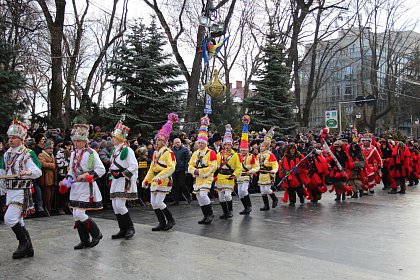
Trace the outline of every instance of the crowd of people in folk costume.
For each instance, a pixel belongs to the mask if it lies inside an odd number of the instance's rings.
[[[325,192],[335,192],[335,201],[342,201],[349,197],[353,199],[374,193],[374,187],[382,181],[384,190],[389,190],[389,194],[405,194],[408,186],[418,185],[420,157],[417,141],[400,142],[390,139],[376,138],[369,133],[349,141],[345,139],[331,141],[327,128],[323,130],[318,142],[312,134],[305,139],[278,141],[274,140],[275,126],[258,137],[249,132],[250,118],[247,114],[242,119],[243,126],[241,137],[234,139],[231,125],[227,125],[223,138],[217,139],[215,135],[209,148],[209,130],[210,120],[208,116],[201,118],[199,131],[190,150],[183,150],[180,138],[171,139],[172,128],[178,121],[178,116],[172,112],[154,138],[153,151],[147,164],[143,166],[138,153],[128,141],[130,129],[119,120],[111,135],[112,146],[106,168],[97,150],[89,144],[89,124],[75,124],[70,133],[73,149],[68,155],[67,171],[58,182],[58,191],[67,196],[80,241],[73,249],[95,248],[103,237],[97,223],[86,214],[86,210],[98,210],[103,208],[103,199],[98,183],[101,177],[106,176],[109,187],[109,195],[118,225],[119,231],[110,238],[115,239],[131,239],[136,232],[127,206],[128,202],[139,199],[139,187],[150,190],[150,202],[159,223],[152,231],[167,231],[174,227],[176,221],[164,200],[174,187],[176,193],[174,205],[178,204],[179,188],[186,184],[181,175],[189,174],[192,179],[193,193],[201,209],[203,216],[197,224],[210,224],[214,217],[210,193],[216,190],[223,213],[219,219],[229,219],[233,217],[232,194],[236,191],[244,207],[238,214],[249,215],[253,210],[248,187],[253,183],[258,185],[263,204],[259,211],[267,211],[276,206],[280,203],[275,190],[285,190],[281,200],[293,208],[299,199],[299,203],[317,203]],[[34,201],[33,197],[35,181],[42,176],[48,181],[48,166],[53,165],[48,160],[52,155],[52,143],[44,143],[45,154],[38,154],[24,145],[28,130],[24,123],[14,119],[7,132],[9,148],[5,151],[0,161],[0,193],[5,199],[4,223],[13,229],[19,244],[12,257],[16,259],[35,256],[30,236],[25,226],[24,218],[34,212]],[[191,202],[190,192],[186,191],[187,201]],[[173,142],[173,148],[168,142]]]

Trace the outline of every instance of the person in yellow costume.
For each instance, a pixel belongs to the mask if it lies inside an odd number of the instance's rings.
[[[249,214],[252,210],[252,204],[248,192],[249,184],[251,177],[259,171],[260,167],[256,158],[254,155],[249,153],[248,126],[250,121],[250,117],[248,115],[244,115],[242,119],[243,124],[243,128],[241,137],[240,148],[240,156],[242,164],[242,171],[241,175],[237,178],[238,190],[238,194],[245,209],[238,214],[244,215]]]
[[[278,203],[278,199],[272,189],[271,189],[275,175],[278,171],[278,163],[275,155],[270,152],[269,147],[270,149],[271,140],[274,135],[274,127],[269,130],[264,138],[264,140],[260,147],[260,152],[258,156],[259,164],[260,165],[258,185],[259,185],[264,204],[264,207],[260,208],[260,211],[266,211],[270,210],[268,196],[272,198],[273,202],[272,204],[272,208],[276,207]]]
[[[215,151],[211,150],[207,147],[208,141],[208,128],[210,121],[207,115],[200,119],[201,124],[196,142],[198,148],[191,156],[188,166],[188,172],[195,178],[195,182],[193,186],[195,194],[204,216],[198,223],[201,224],[210,224],[214,217],[210,199],[207,195],[210,191],[213,180],[214,174],[217,168],[217,155]]]
[[[170,229],[175,225],[175,221],[171,213],[164,202],[165,197],[170,191],[172,187],[172,179],[171,177],[175,170],[176,160],[172,151],[166,146],[172,129],[172,125],[178,122],[178,117],[175,113],[168,114],[168,120],[155,137],[156,149],[153,155],[148,172],[142,183],[142,187],[146,188],[150,186],[151,196],[151,204],[158,219],[159,223],[156,227],[152,228],[152,231],[166,231]]]
[[[217,175],[215,185],[218,193],[219,199],[223,211],[223,215],[219,219],[227,219],[233,217],[232,210],[233,207],[232,202],[232,193],[234,190],[235,183],[235,179],[241,174],[242,170],[242,166],[241,161],[239,156],[232,148],[233,141],[232,134],[232,128],[229,123],[226,127],[226,131],[224,136],[222,145],[223,149],[217,155]]]

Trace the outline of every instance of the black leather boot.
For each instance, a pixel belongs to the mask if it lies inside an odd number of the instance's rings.
[[[239,214],[244,215],[248,214],[252,211],[252,207],[249,195],[248,195],[241,199],[241,200],[244,206],[244,210],[240,212],[239,213]]]
[[[123,221],[122,215],[120,214],[116,214],[117,222],[118,220],[119,229],[120,229],[118,233],[111,236],[112,239],[119,239],[124,238],[127,231],[126,227]]]
[[[336,201],[341,201],[341,195],[340,194],[336,194],[335,202]]]
[[[13,259],[19,259],[27,257],[33,257],[34,253],[30,239],[29,234],[23,226],[18,222],[15,226],[12,227],[13,232],[15,233],[16,237],[19,242],[18,248],[15,251],[12,256]]]
[[[130,239],[134,236],[135,232],[134,226],[130,214],[129,216],[129,212],[125,213],[127,214],[121,215],[121,216],[126,229],[126,234],[125,232],[124,238],[128,240],[129,239]]]
[[[170,212],[168,208],[166,208],[162,210],[162,211],[165,217],[166,217],[167,223],[163,230],[166,231],[170,229],[176,224],[171,212]]]
[[[201,206],[202,214],[203,212],[203,218],[197,222],[199,223],[197,224],[204,224],[204,223],[206,220],[208,214],[207,213],[207,208],[205,206]]]
[[[405,182],[403,186],[402,184],[400,187],[400,191],[397,192],[400,194],[404,194],[406,193],[405,189],[406,190]]]
[[[345,201],[346,198],[346,194],[344,193],[342,193],[341,196],[342,201]]]
[[[206,211],[207,215],[205,220],[204,223],[205,225],[206,223],[206,225],[211,223],[214,217],[212,208],[211,203],[210,204],[203,206],[206,207]]]
[[[275,208],[278,204],[279,199],[277,197],[274,192],[270,194],[270,198],[271,197],[273,201],[272,204],[272,208]]]
[[[224,214],[218,217],[221,219],[225,219],[229,218],[228,213],[228,205],[226,201],[224,202],[220,202],[221,207],[222,207],[223,213]]]
[[[75,251],[76,250],[87,248],[90,248],[90,237],[86,227],[85,223],[84,223],[80,221],[76,221],[75,224],[75,228],[77,229],[79,236],[81,242],[75,246],[74,247]]]
[[[358,192],[356,191],[354,191],[352,196],[350,197],[353,198],[358,198]]]
[[[164,229],[166,225],[166,221],[163,213],[161,209],[155,209],[154,211],[158,219],[159,223],[156,227],[152,228],[152,231],[160,231],[164,230]]]
[[[389,194],[397,194],[397,192],[398,194],[397,189],[392,188],[388,193]]]
[[[228,208],[228,212],[227,215],[228,213],[228,218],[232,218],[233,216],[233,201],[231,200],[232,201],[227,201]]]
[[[260,208],[260,211],[266,211],[270,210],[269,204],[268,197],[267,195],[262,195],[262,198],[264,203],[264,207]],[[274,200],[273,203],[274,205]]]
[[[90,218],[84,222],[88,232],[91,236],[92,237],[92,241],[90,242],[90,246],[91,248],[95,247],[99,243],[103,236],[99,229],[99,228],[95,222],[91,219]]]

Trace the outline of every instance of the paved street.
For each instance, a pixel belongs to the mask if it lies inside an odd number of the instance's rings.
[[[100,244],[92,249],[74,251],[73,246],[79,242],[76,230],[72,229],[72,216],[56,216],[49,218],[36,218],[27,220],[27,228],[32,236],[36,257],[22,260],[12,260],[11,255],[17,245],[13,232],[0,224],[0,274],[3,279],[224,279],[420,279],[420,187],[410,187],[406,195],[389,195],[378,186],[374,195],[357,199],[348,199],[343,202],[335,202],[333,194],[327,193],[318,205],[307,204],[293,208],[282,202],[277,208],[267,212],[259,212],[262,202],[258,193],[252,196],[254,210],[248,217],[237,214],[243,208],[238,198],[234,196],[234,218],[230,220],[220,220],[221,209],[216,200],[213,204],[216,218],[210,226],[197,225],[202,215],[196,200],[189,204],[182,202],[180,206],[170,207],[178,224],[170,232],[152,232],[151,227],[157,223],[151,207],[138,207],[130,208],[137,233],[132,241],[111,240],[110,235],[117,232],[117,225],[111,210],[92,213],[104,235]]]

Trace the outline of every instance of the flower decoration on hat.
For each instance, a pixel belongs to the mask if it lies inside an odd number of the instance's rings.
[[[130,129],[128,126],[124,125],[122,121],[120,119],[116,125],[113,132],[112,131],[112,136],[122,142],[125,142],[127,138],[130,131]]]
[[[270,146],[271,142],[272,138],[273,140],[274,134],[274,129],[277,127],[272,127],[266,134],[264,138],[264,142],[262,143],[264,143],[269,146]]]
[[[174,113],[170,113],[167,118],[169,119],[167,121],[158,132],[155,137],[155,139],[159,139],[165,142],[166,142],[169,140],[170,134],[172,130],[173,126],[173,124],[178,122],[179,120],[178,115]]]
[[[7,134],[10,138],[10,136],[14,136],[19,138],[23,140],[26,138],[27,134],[28,127],[22,122],[17,119],[18,118],[14,118],[11,123],[8,129]]]
[[[83,141],[88,142],[89,130],[89,125],[87,124],[74,124],[74,125],[71,132],[71,140],[74,141]]]
[[[229,143],[231,144],[233,143],[232,128],[230,124],[227,124],[225,127],[226,131],[223,138],[223,144]]]
[[[243,127],[241,136],[240,147],[241,150],[249,150],[249,130],[250,116],[248,115],[244,115],[242,119]]]
[[[208,127],[210,124],[210,120],[208,116],[206,115],[200,119],[200,126],[197,139],[196,142],[208,143]]]

